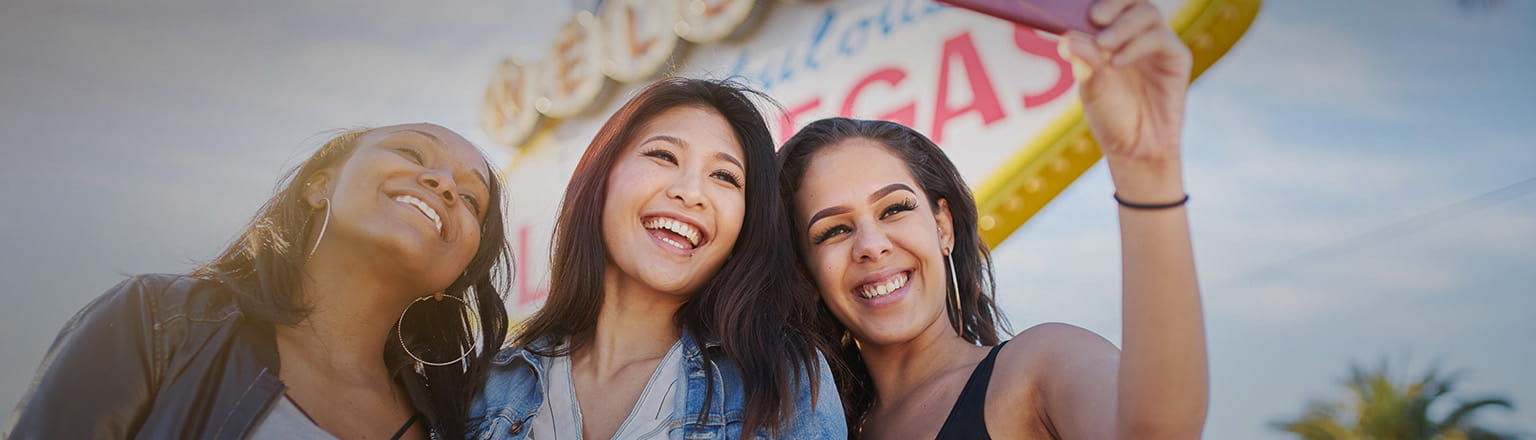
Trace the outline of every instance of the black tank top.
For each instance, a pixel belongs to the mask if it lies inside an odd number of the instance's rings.
[[[985,406],[987,391],[997,354],[1007,341],[991,348],[989,353],[975,368],[937,435],[936,440],[990,440],[985,421]]]

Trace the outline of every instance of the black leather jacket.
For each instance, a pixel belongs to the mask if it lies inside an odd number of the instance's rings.
[[[246,437],[269,405],[286,390],[277,377],[278,362],[272,328],[246,318],[231,293],[218,282],[178,275],[139,275],[119,284],[78,312],[63,328],[41,364],[39,372],[12,417],[11,439],[170,438],[236,439]]]

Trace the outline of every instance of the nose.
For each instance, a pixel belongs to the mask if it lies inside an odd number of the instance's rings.
[[[697,173],[680,173],[677,178],[672,184],[668,186],[666,195],[670,198],[680,201],[687,208],[697,207],[702,208],[707,205],[706,198],[702,191],[701,176],[694,175]]]
[[[447,204],[452,205],[457,198],[453,196],[456,184],[451,175],[437,171],[430,171],[422,174],[419,179],[420,184],[434,192],[434,194],[442,198]]]
[[[853,253],[854,260],[858,262],[872,262],[877,261],[890,254],[892,245],[886,233],[877,226],[872,225],[857,228],[854,232]]]

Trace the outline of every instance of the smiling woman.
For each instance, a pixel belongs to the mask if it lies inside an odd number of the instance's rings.
[[[288,176],[243,233],[213,261],[188,275],[141,275],[124,282],[82,309],[60,333],[17,412],[12,438],[389,438],[462,437],[468,403],[483,381],[486,365],[504,337],[507,316],[500,297],[507,266],[499,186],[481,153],[456,133],[429,123],[344,132],[324,145]]]
[[[933,140],[896,122],[828,118],[811,123],[788,140],[779,152],[784,199],[794,205],[795,246],[821,292],[823,319],[842,342],[846,376],[840,382],[856,438],[1013,439],[1114,438],[1157,439],[1199,438],[1204,426],[1208,387],[1204,327],[1186,214],[1180,149],[1183,109],[1191,65],[1190,52],[1166,26],[1154,5],[1134,0],[1094,1],[1090,18],[1104,29],[1093,36],[1070,31],[1060,48],[1075,64],[1085,119],[1104,152],[1121,210],[1123,351],[1086,329],[1058,323],[1037,325],[1007,341],[999,341],[990,252],[980,237],[976,204],[957,169]]]
[[[765,122],[746,89],[724,82],[674,78],[652,84],[618,110],[602,127],[574,171],[556,223],[548,300],[497,357],[484,395],[475,403],[471,424],[476,438],[743,438],[764,435],[781,438],[845,438],[846,428],[821,341],[812,328],[816,296],[795,264],[785,208],[779,199],[772,141]]]

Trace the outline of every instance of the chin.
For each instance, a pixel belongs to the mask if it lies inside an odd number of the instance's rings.
[[[656,291],[677,296],[690,296],[694,294],[703,287],[704,283],[696,280],[688,279],[671,278],[659,279],[655,277],[645,277],[645,281],[648,287]]]
[[[866,344],[883,345],[899,344],[912,340],[922,333],[924,327],[916,323],[923,321],[917,317],[904,315],[879,318],[869,317],[858,322],[858,328],[849,327],[850,332],[862,343]]]

